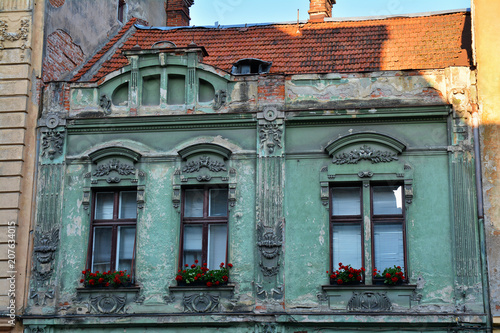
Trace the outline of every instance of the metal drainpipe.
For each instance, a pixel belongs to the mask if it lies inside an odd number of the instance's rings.
[[[487,318],[487,332],[492,332],[492,322],[491,311],[489,303],[490,300],[489,295],[488,272],[486,256],[486,243],[484,225],[484,212],[483,203],[482,180],[481,158],[479,136],[479,115],[477,111],[472,114],[473,126],[474,154],[475,160],[475,173],[476,183],[477,205],[477,210],[479,226],[479,232],[480,248],[482,272],[483,296]]]

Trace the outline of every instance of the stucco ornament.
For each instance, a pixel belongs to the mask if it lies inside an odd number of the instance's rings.
[[[362,160],[368,160],[372,162],[370,163],[390,162],[394,160],[398,160],[397,154],[389,151],[374,150],[370,147],[366,145],[361,146],[359,151],[356,149],[348,153],[342,153],[337,155],[333,157],[332,163],[340,165],[341,164],[356,164]]]
[[[114,171],[121,175],[131,175],[135,173],[135,169],[134,166],[128,164],[122,163],[118,160],[117,159],[113,159],[108,162],[103,164],[99,165],[96,170],[92,175],[97,177],[101,177],[110,174],[110,172]]]
[[[226,102],[226,96],[227,94],[225,90],[217,90],[219,91],[215,92],[213,108],[215,110],[219,110]]]
[[[108,96],[104,94],[105,95],[101,95],[99,102],[100,107],[104,110],[104,113],[108,115],[111,114],[111,100]]]
[[[25,55],[24,56],[24,51],[27,47],[27,43],[29,34],[29,24],[30,20],[26,18],[21,20],[20,26],[17,32],[8,32],[8,23],[4,20],[0,20],[0,60],[2,56],[2,51],[5,47],[4,44],[6,40],[12,42],[19,40],[23,40],[24,41],[20,47],[22,51],[20,58],[23,59]]]
[[[347,308],[348,311],[365,311],[370,312],[383,311],[387,311],[392,309],[392,304],[390,300],[385,293],[373,292],[353,292],[352,296],[348,303]]]
[[[90,302],[91,310],[96,313],[102,313],[106,314],[115,313],[124,313],[124,307],[126,300],[126,296],[119,296],[111,294],[103,294],[105,295],[100,295],[90,298]]]
[[[49,279],[52,272],[52,266],[51,264],[55,257],[55,253],[59,242],[59,229],[55,229],[51,231],[44,233],[37,233],[34,249],[35,259],[36,259],[35,266],[35,275],[38,280],[45,280]]]
[[[278,257],[280,254],[282,243],[282,225],[280,224],[274,229],[264,226],[261,222],[257,226],[257,243],[261,256],[260,266],[264,276],[273,276],[278,274],[279,268],[279,264]]]
[[[281,142],[282,136],[282,126],[281,126],[275,122],[271,122],[273,123],[268,123],[263,125],[260,130],[259,133],[261,148],[267,147],[269,153],[273,153],[276,146],[282,148]]]
[[[191,161],[187,163],[186,164],[183,169],[183,172],[190,173],[196,172],[200,171],[201,168],[206,168],[213,172],[226,171],[226,167],[224,163],[217,161],[213,161],[207,156],[201,156],[198,161]]]
[[[184,309],[185,312],[214,312],[218,310],[219,302],[219,296],[210,294],[201,292],[203,293],[189,295],[185,295],[183,299]]]
[[[52,290],[40,291],[40,287],[44,285],[51,278],[54,269],[53,264],[55,257],[55,253],[57,249],[59,241],[59,229],[53,229],[52,231],[41,233],[37,232],[35,237],[34,254],[33,272],[35,288],[31,290],[30,298],[33,299],[36,305],[40,305],[40,298],[42,306],[46,304],[46,298],[53,299],[54,295],[54,291]]]
[[[50,129],[43,135],[41,147],[42,151],[42,156],[47,157],[52,160],[59,155],[62,155],[63,151],[64,137],[64,132],[62,131],[60,132],[53,129]]]

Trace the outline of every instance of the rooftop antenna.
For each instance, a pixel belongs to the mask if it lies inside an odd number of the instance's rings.
[[[297,9],[297,29],[296,33],[298,34],[300,33],[299,24],[299,13],[300,9]]]

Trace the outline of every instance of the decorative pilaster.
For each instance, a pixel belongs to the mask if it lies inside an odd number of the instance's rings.
[[[63,183],[65,168],[64,162],[65,140],[65,126],[66,122],[64,118],[60,118],[58,113],[52,112],[44,115],[39,121],[40,131],[40,151],[38,173],[37,204],[32,266],[32,275],[29,298],[35,306],[55,306],[55,280],[54,273],[56,262],[56,257],[59,244],[59,237],[61,221]]]
[[[134,116],[137,115],[137,109],[139,105],[139,86],[138,82],[139,78],[139,56],[129,56],[129,61],[131,65],[131,80],[129,86],[129,92],[130,110],[130,114]]]
[[[474,177],[474,167],[473,160],[467,157],[468,153],[464,154],[459,152],[454,152],[451,158],[451,183],[454,190],[452,197],[452,201],[454,224],[453,231],[455,262],[455,289],[457,304],[457,308],[466,308],[466,304],[471,296],[473,297],[474,287],[481,281],[480,276],[480,263],[479,250],[477,245],[478,231],[474,191],[475,186]]]
[[[64,165],[60,164],[41,164],[39,168],[37,221],[35,229],[32,268],[32,275],[30,297],[34,305],[39,306],[47,305],[52,306],[55,304],[55,283],[53,275],[56,262],[56,256],[58,248],[62,205],[62,180],[64,176]]]
[[[283,206],[284,190],[284,143],[282,139],[284,132],[284,115],[274,107],[267,107],[258,115],[258,149],[259,153],[257,165],[257,218],[256,225],[259,268],[256,280],[256,293],[260,299],[283,299],[283,272],[281,268],[283,260],[282,252],[283,248],[284,222]]]

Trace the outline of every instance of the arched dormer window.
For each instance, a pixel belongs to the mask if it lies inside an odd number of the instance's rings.
[[[231,73],[234,75],[257,74],[263,74],[269,72],[272,64],[272,62],[267,62],[259,59],[251,58],[244,58],[246,59],[241,59],[234,63],[232,67]]]

